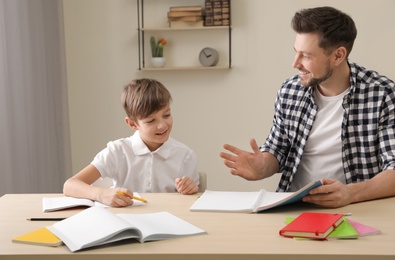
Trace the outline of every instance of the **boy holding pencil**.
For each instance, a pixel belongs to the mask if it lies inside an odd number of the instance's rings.
[[[121,101],[127,116],[125,120],[126,124],[136,132],[130,137],[119,139],[108,143],[106,148],[97,154],[91,163],[75,175],[68,179],[64,184],[63,193],[68,196],[91,199],[113,207],[123,207],[133,204],[133,192],[178,192],[182,194],[193,194],[198,192],[199,179],[197,169],[197,161],[195,153],[185,145],[170,137],[173,121],[170,108],[171,96],[165,86],[156,80],[143,78],[135,80],[125,86],[121,96]],[[110,177],[113,181],[113,188],[96,187],[91,185],[96,179]]]

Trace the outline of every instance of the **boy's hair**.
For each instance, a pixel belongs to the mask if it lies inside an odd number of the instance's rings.
[[[303,9],[295,13],[291,23],[293,30],[298,33],[318,33],[319,37],[319,47],[323,48],[327,54],[328,53],[341,46],[345,47],[347,51],[347,58],[353,47],[354,41],[357,35],[357,30],[353,19],[348,15],[332,7],[316,7],[318,8]]]
[[[134,120],[141,119],[145,118],[169,104],[172,99],[170,93],[163,84],[153,79],[142,78],[131,81],[128,85],[125,86],[121,95],[121,102],[126,113],[128,117]]]

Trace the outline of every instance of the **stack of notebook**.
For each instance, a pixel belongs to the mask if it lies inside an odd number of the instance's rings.
[[[304,212],[296,218],[287,218],[286,221],[287,225],[280,230],[279,234],[286,237],[291,237],[299,239],[317,239],[321,240],[340,239],[354,239],[362,236],[380,234],[380,230],[373,228],[347,218],[342,214],[321,213],[311,212]]]

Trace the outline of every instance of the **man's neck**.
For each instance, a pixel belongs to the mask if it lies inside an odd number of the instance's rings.
[[[343,62],[342,65],[334,70],[333,74],[330,78],[318,85],[317,88],[323,96],[336,96],[342,93],[349,87],[350,69],[347,62]]]

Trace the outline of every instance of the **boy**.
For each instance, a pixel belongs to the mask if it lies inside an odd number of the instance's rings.
[[[135,131],[133,136],[109,142],[106,148],[99,152],[91,163],[85,168],[65,182],[63,191],[66,196],[81,197],[97,201],[113,207],[121,207],[131,205],[133,192],[178,192],[182,194],[197,194],[199,181],[197,170],[197,161],[195,153],[188,147],[170,137],[173,122],[170,110],[171,95],[164,85],[154,79],[138,79],[125,86],[121,96],[121,101],[127,115],[125,123]],[[91,186],[97,179],[105,177],[113,179],[113,189]],[[120,191],[128,196],[118,195]]]

